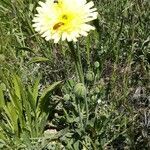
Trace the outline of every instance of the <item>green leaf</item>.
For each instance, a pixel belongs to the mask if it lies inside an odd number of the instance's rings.
[[[33,50],[27,47],[16,47],[20,50],[28,51],[34,53],[35,53]]]
[[[34,99],[33,94],[29,86],[28,87],[28,100],[30,104],[30,106],[32,109],[35,114],[36,108],[36,103]]]
[[[0,125],[0,140],[6,140],[6,137],[5,132]]]
[[[3,108],[5,106],[5,102],[3,92],[1,85],[0,86],[0,108]]]
[[[7,104],[4,108],[5,114],[6,114],[5,118],[7,122],[7,125],[8,123],[10,128],[11,126],[11,130],[15,133],[16,133],[17,136],[18,134],[18,129],[19,131],[18,124],[18,118],[17,109],[13,106],[11,102]]]
[[[28,63],[28,65],[33,64],[31,63],[36,63],[45,62],[49,61],[49,59],[44,57],[35,57],[31,59]]]
[[[38,77],[35,81],[35,83],[33,87],[33,97],[35,102],[35,106],[37,104],[37,100],[39,87],[38,88],[41,77]]]
[[[77,141],[73,144],[74,150],[79,150],[79,141]]]
[[[20,89],[20,84],[19,86],[20,81],[19,77],[16,75],[14,75],[13,78],[13,82],[14,86],[15,94],[20,100],[21,98],[21,90],[23,89]]]
[[[47,112],[48,111],[49,97],[50,93],[58,87],[62,82],[63,81],[60,81],[56,82],[46,88],[43,92],[40,98],[40,107],[43,111]]]

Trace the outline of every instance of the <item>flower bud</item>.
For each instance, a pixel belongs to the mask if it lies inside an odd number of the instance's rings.
[[[67,101],[70,99],[70,95],[69,94],[65,94],[63,98],[66,102]]]
[[[100,65],[98,61],[97,60],[94,64],[95,68],[98,68]]]
[[[84,98],[86,95],[86,88],[83,83],[77,83],[74,88],[74,92],[76,96],[76,97],[80,98]]]
[[[91,81],[90,82],[94,80],[94,72],[92,71],[88,71],[86,75],[86,76],[87,81]]]
[[[95,93],[98,94],[100,91],[99,87],[96,87],[95,89]]]

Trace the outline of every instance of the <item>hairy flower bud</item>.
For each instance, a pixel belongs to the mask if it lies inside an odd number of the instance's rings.
[[[94,64],[95,68],[98,68],[100,65],[98,61],[97,60]]]
[[[93,81],[94,79],[94,72],[92,71],[88,71],[86,75],[87,82],[88,81]]]
[[[69,94],[65,94],[63,98],[66,102],[67,101],[70,99],[70,95]]]
[[[86,95],[86,88],[83,83],[77,83],[74,88],[74,92],[76,96],[76,97],[80,98],[84,98]]]

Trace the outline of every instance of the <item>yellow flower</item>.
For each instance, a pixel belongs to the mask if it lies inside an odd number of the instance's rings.
[[[39,4],[40,5],[37,9],[38,14],[36,14],[33,20],[34,23],[33,26],[35,29],[35,31],[39,32],[43,38],[44,37],[47,41],[53,39],[56,44],[61,39],[63,42],[64,40],[71,41],[77,41],[77,38],[81,36],[87,36],[87,33],[91,30],[92,30],[96,29],[92,26],[87,23],[97,18],[97,15],[96,8],[93,8],[94,4],[92,1],[87,3],[87,1],[85,0],[46,0],[46,2],[45,3],[40,1]]]

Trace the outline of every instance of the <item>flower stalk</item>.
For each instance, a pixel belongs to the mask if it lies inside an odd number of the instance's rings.
[[[73,44],[73,42],[68,42],[68,45],[70,49],[72,58],[74,59],[75,66],[78,73],[79,78],[80,82],[84,85],[84,75],[82,66],[80,53],[78,47],[77,50],[75,48]],[[85,126],[88,124],[88,117],[89,119],[88,110],[88,104],[86,94],[85,94],[83,98],[84,98],[85,102],[86,117]],[[79,109],[79,113],[80,119],[82,119],[81,116],[80,111]],[[80,106],[77,107],[80,108]]]
[[[79,78],[80,82],[83,83],[84,83],[84,76],[82,67],[80,53],[79,54],[79,49],[76,50],[74,47],[73,42],[68,42],[68,45],[70,49],[72,58],[73,58],[75,65]]]

